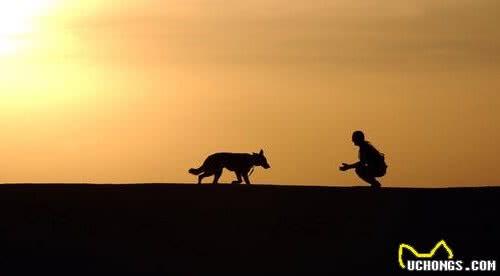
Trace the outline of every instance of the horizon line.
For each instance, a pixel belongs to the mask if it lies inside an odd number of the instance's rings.
[[[241,186],[248,187],[252,186],[271,187],[287,187],[322,188],[336,188],[340,189],[353,188],[373,189],[373,187],[361,185],[348,185],[344,186],[334,185],[323,185],[313,184],[315,185],[301,184],[261,183],[246,185],[248,184],[239,184],[223,183],[215,184],[207,183],[203,184],[191,183],[186,183],[178,182],[180,183],[162,182],[130,182],[116,183],[110,182],[106,183],[90,182],[9,182],[5,183],[0,183],[0,186],[17,186],[44,185],[48,186],[50,185],[54,186],[59,185],[69,186],[73,185],[88,186],[139,186],[144,185],[155,186],[153,185],[162,186],[211,186],[215,187],[222,186],[227,186],[234,187]],[[385,190],[392,189],[462,189],[500,188],[500,185],[485,185],[483,186],[439,186],[435,187],[401,186],[383,186],[380,188]]]

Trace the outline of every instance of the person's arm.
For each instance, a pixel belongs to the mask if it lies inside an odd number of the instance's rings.
[[[344,171],[356,168],[362,164],[361,162],[357,162],[352,164],[342,163],[342,165],[339,169],[342,171]]]
[[[339,169],[342,171],[344,171],[357,168],[366,164],[366,159],[365,155],[364,148],[360,148],[359,157],[360,161],[357,162],[352,164],[342,163],[342,165]]]

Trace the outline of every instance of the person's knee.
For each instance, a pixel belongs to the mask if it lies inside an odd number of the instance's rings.
[[[355,168],[355,171],[358,176],[362,177],[366,175],[366,170],[364,170],[364,168],[360,166],[359,166]]]
[[[374,176],[372,172],[369,167],[364,167],[360,166],[355,169],[357,175],[362,179],[369,182],[373,180],[374,180]]]

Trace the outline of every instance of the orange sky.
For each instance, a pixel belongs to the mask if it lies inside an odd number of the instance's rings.
[[[349,139],[354,129],[364,129],[368,139],[386,154],[390,170],[381,182],[387,186],[469,186],[500,185],[500,176],[494,173],[499,154],[500,82],[500,2],[496,0],[333,0],[329,1],[261,0],[224,1],[218,0],[144,0],[114,1],[108,0],[40,1],[20,0],[12,4],[0,4],[0,101],[0,183],[39,182],[87,182],[106,183],[159,182],[195,182],[195,177],[187,173],[187,169],[198,166],[208,154],[218,151],[251,152],[264,148],[272,170],[257,169],[252,177],[254,183],[333,185],[365,185],[351,173],[338,172],[340,162],[357,160],[357,150]],[[235,176],[227,172],[222,175],[222,182],[231,181]]]

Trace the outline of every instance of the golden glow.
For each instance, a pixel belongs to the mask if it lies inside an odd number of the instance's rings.
[[[356,161],[358,149],[351,144],[351,131],[362,128],[370,141],[386,155],[389,171],[381,181],[384,186],[441,186],[500,185],[499,175],[494,173],[500,150],[498,120],[500,116],[500,59],[499,50],[500,1],[482,0],[331,0],[252,0],[230,1],[191,0],[49,0],[0,0],[0,182],[196,182],[187,170],[215,151],[251,152],[263,148],[272,167],[269,171],[256,170],[252,177],[254,183],[334,185],[366,185],[353,173],[343,173],[338,170],[339,163]],[[233,174],[223,174],[221,182],[233,181]]]
[[[34,21],[35,17],[42,15],[43,11],[48,8],[52,1],[53,0],[18,0],[14,1],[0,1],[0,55],[10,54],[22,47],[24,38],[26,36],[33,32],[35,27]]]

